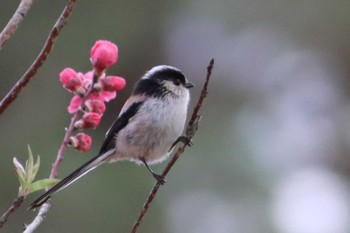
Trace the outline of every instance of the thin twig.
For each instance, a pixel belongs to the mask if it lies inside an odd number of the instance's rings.
[[[81,116],[80,111],[77,111],[74,115],[71,120],[71,122],[67,130],[66,131],[63,141],[58,151],[56,159],[52,166],[50,177],[51,179],[55,179],[56,178],[58,173],[58,169],[63,159],[63,156],[67,147],[69,139],[71,136],[74,129],[74,124]]]
[[[214,59],[211,59],[207,68],[207,74],[205,82],[201,91],[200,97],[194,109],[193,113],[189,122],[188,126],[192,125],[195,123],[197,116],[198,118],[198,113],[203,104],[203,102],[207,95],[208,91],[208,84],[211,76],[212,70],[214,66]]]
[[[67,130],[66,131],[64,138],[59,150],[55,161],[52,167],[50,175],[50,179],[54,179],[57,178],[58,169],[63,159],[64,154],[68,144],[70,138],[72,134],[75,129],[74,124],[75,126],[76,121],[80,119],[82,115],[82,111],[78,110],[73,116],[71,120],[71,122]],[[80,109],[82,109],[85,105],[85,101],[86,101],[93,90],[94,83],[92,83],[92,84],[81,100]],[[94,77],[96,76],[94,72]]]
[[[201,94],[192,114],[191,118],[186,128],[186,135],[190,140],[194,136],[198,127],[198,124],[201,117],[198,113],[208,92],[207,87],[208,89],[208,84],[210,79],[212,70],[214,66],[214,59],[212,59],[209,64],[207,68],[207,73],[206,80],[204,84],[202,89]],[[138,228],[147,212],[149,207],[157,193],[159,188],[161,184],[158,181],[153,187],[147,199],[132,228],[131,233],[136,233]],[[173,166],[179,157],[185,150],[188,144],[184,143],[176,152],[162,173],[162,176],[165,177]]]
[[[9,92],[0,103],[0,116],[7,108],[16,98],[23,88],[34,76],[38,70],[44,63],[48,55],[51,51],[55,42],[63,27],[67,24],[68,20],[72,13],[77,3],[77,0],[70,0],[64,9],[60,16],[51,30],[47,39],[42,49],[33,63],[23,75],[12,88]]]
[[[7,222],[9,217],[14,211],[20,207],[24,199],[24,196],[19,196],[21,197],[18,197],[14,200],[12,204],[6,212],[1,216],[0,221],[0,228]]]
[[[0,34],[0,49],[2,49],[6,41],[11,38],[11,37],[17,29],[19,25],[22,21],[26,15],[30,8],[33,2],[33,0],[21,0],[21,1],[18,7],[13,15],[3,30]]]

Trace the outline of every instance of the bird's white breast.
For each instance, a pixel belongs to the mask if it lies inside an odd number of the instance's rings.
[[[179,98],[149,98],[146,102],[142,104],[136,115],[130,119],[126,127],[120,131],[116,138],[116,152],[114,156],[112,156],[111,160],[131,160],[140,163],[140,159],[143,158],[150,164],[163,161],[169,153],[169,150],[174,141],[180,136],[183,130],[186,119],[188,102],[189,102],[189,93],[187,92]]]

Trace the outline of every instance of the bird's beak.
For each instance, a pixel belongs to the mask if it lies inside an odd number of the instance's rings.
[[[189,89],[195,86],[190,82],[187,82],[185,85],[185,87]]]

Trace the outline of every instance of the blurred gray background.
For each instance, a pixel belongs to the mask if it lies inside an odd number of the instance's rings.
[[[58,175],[63,177],[94,155],[103,140],[105,132],[113,121],[136,81],[147,69],[159,64],[167,64],[179,67],[196,86],[192,93],[191,109],[199,94],[209,60],[214,57],[216,62],[209,90],[209,96],[202,110],[203,118],[193,146],[187,150],[173,168],[141,225],[139,232],[190,233],[350,233],[350,97],[349,92],[350,64],[350,2],[339,0],[280,1],[236,0],[201,1],[197,0],[178,1],[97,1],[80,1],[68,24],[63,30],[53,50],[44,66],[0,119],[0,211],[4,212],[18,193],[18,183],[12,163],[14,155],[23,162],[27,157],[27,144],[31,145],[34,155],[41,155],[42,165],[37,178],[47,178],[70,118],[66,110],[71,95],[62,88],[58,78],[59,72],[67,66],[83,72],[90,70],[89,55],[90,48],[97,39],[109,39],[119,46],[119,61],[108,73],[126,77],[128,87],[119,93],[117,98],[108,104],[108,109],[98,130],[88,132],[93,136],[93,148],[87,155],[68,149]],[[129,232],[154,182],[145,168],[128,162],[102,166],[53,198],[53,206],[45,221],[37,232]],[[31,64],[45,41],[48,33],[67,1],[36,1],[21,26],[0,52],[0,93],[1,99]],[[22,223],[29,223],[36,214],[26,211],[27,205],[40,194],[36,193],[29,196],[1,232],[20,232]],[[18,1],[2,0],[0,4],[0,28],[4,27],[17,7]],[[164,168],[165,163],[153,167],[159,172]]]

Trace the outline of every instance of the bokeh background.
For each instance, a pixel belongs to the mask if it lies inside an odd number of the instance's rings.
[[[350,46],[350,2],[341,0],[297,0],[293,1],[225,0],[210,1],[188,0],[166,1],[86,0],[80,1],[68,24],[64,29],[46,63],[7,111],[0,117],[0,211],[5,211],[17,194],[18,184],[12,163],[14,155],[23,162],[27,157],[27,143],[31,146],[35,155],[40,154],[42,163],[38,178],[47,177],[70,118],[66,108],[71,97],[60,85],[58,73],[67,66],[84,72],[91,69],[88,56],[91,47],[96,39],[108,39],[119,45],[119,62],[108,73],[126,77],[128,87],[118,94],[118,98],[108,104],[108,109],[99,128],[89,132],[93,137],[93,149],[86,155],[69,149],[58,174],[62,178],[95,154],[104,138],[104,133],[113,121],[136,81],[147,69],[159,64],[169,64],[180,68],[197,87],[193,91],[191,109],[199,94],[209,60],[214,57],[216,62],[207,100],[202,110],[203,119],[193,145],[175,165],[141,225],[139,232],[190,233],[350,233]],[[54,197],[53,206],[44,223],[37,232],[129,232],[154,182],[146,169],[126,162],[101,167]],[[31,64],[40,50],[50,29],[67,1],[36,1],[21,26],[0,52],[0,93],[1,99]],[[40,193],[28,196],[21,208],[11,218],[1,232],[21,232],[22,224],[31,222],[36,213],[27,212],[26,208]],[[0,2],[0,27],[3,28],[17,7],[18,1],[4,0]],[[163,170],[165,163],[153,167],[158,171]]]

